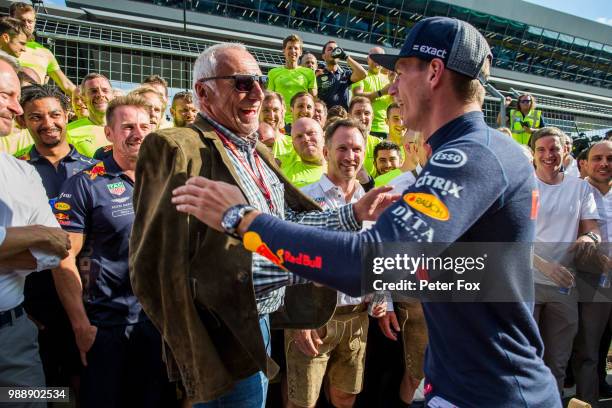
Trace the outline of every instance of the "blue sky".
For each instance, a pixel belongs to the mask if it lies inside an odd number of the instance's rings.
[[[526,0],[526,1],[571,14],[610,25],[612,25],[612,2],[609,0]],[[46,0],[45,3],[50,4],[54,4],[65,5],[65,0]]]

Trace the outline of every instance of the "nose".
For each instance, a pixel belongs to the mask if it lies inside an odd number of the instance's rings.
[[[260,82],[256,81],[255,80],[254,85],[249,94],[250,99],[262,101],[264,96],[264,92],[262,88]]]
[[[15,116],[22,115],[24,112],[21,106],[17,97],[15,96],[16,97],[12,97],[9,99],[9,103],[7,107]]]

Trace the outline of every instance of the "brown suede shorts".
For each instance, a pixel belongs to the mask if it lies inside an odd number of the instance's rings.
[[[428,341],[428,332],[421,304],[418,302],[395,302],[394,306],[397,318],[400,326],[404,350],[404,360],[406,372],[414,378],[419,379],[424,378],[424,359],[425,351]]]

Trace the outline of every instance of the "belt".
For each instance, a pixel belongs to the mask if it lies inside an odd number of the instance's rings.
[[[20,317],[25,313],[23,306],[20,305],[12,309],[6,311],[0,312],[0,328],[8,325],[12,325],[15,320]]]

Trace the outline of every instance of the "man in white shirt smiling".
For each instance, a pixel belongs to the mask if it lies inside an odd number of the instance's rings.
[[[46,384],[38,351],[37,330],[35,326],[27,317],[22,306],[25,278],[29,272],[45,270],[58,265],[60,258],[67,256],[70,245],[67,234],[61,230],[51,211],[40,177],[32,166],[5,153],[0,153],[0,387],[40,387]],[[7,135],[11,132],[14,116],[24,113],[19,103],[20,92],[19,81],[15,72],[18,66],[16,60],[4,53],[0,53],[0,138]],[[33,404],[23,403],[15,406],[42,406],[47,404]]]

